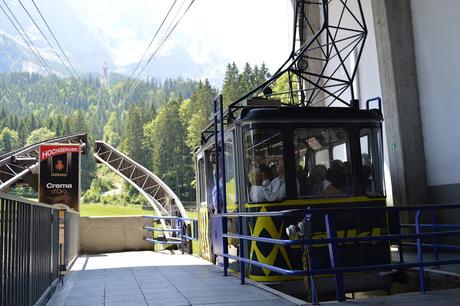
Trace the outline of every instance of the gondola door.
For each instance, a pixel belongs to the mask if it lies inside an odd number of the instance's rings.
[[[197,192],[197,205],[199,228],[200,245],[199,252],[200,256],[209,261],[214,261],[211,245],[211,232],[209,224],[210,216],[212,210],[211,205],[211,189],[213,185],[212,175],[213,173],[212,163],[210,161],[210,155],[209,151],[202,151],[197,154],[196,161],[197,177],[196,175],[197,185],[196,184]]]

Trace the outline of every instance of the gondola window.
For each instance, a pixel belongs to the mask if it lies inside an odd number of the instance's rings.
[[[352,181],[352,170],[351,163],[348,157],[350,150],[349,134],[346,130],[337,128],[321,129],[313,129],[301,128],[294,131],[294,145],[296,160],[296,177],[299,197],[319,197],[343,195],[351,195],[353,190]]]
[[[376,197],[384,195],[383,173],[383,169],[381,153],[382,149],[380,130],[381,129],[371,128],[360,130],[360,140],[361,152],[363,185],[364,191],[366,195]]]
[[[274,129],[248,129],[244,131],[245,159],[245,164],[247,184],[247,193],[249,196],[249,202],[255,203],[260,202],[271,202],[284,200],[286,197],[285,172],[284,167],[285,163],[284,158],[283,141],[281,131]]]
[[[237,206],[236,181],[235,183],[235,160],[234,149],[233,134],[228,134],[225,139],[225,173],[226,179],[226,194],[227,210],[232,211],[236,210]]]

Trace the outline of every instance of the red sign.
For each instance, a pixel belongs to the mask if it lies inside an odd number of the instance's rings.
[[[80,192],[80,145],[62,144],[42,144],[40,148],[39,197],[39,201],[48,204],[64,204],[79,212]]]
[[[72,153],[76,153],[80,152],[80,145],[41,145],[40,148],[40,161],[54,156],[70,152]]]

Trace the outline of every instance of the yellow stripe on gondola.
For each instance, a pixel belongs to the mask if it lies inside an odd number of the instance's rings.
[[[303,206],[325,204],[354,204],[364,202],[381,202],[387,199],[383,197],[375,198],[371,198],[364,196],[358,196],[356,197],[349,197],[333,198],[311,199],[302,199],[286,200],[281,202],[271,203],[246,203],[245,208],[271,207],[292,206]]]

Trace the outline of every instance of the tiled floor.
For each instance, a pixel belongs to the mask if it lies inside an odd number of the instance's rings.
[[[74,265],[70,274],[65,279],[65,285],[58,288],[48,304],[52,306],[63,305],[75,306],[82,305],[209,305],[295,305],[294,300],[289,300],[250,284],[241,286],[238,278],[231,276],[224,277],[220,269],[206,261],[194,256],[151,252],[133,252],[102,254],[90,256],[81,256]]]

